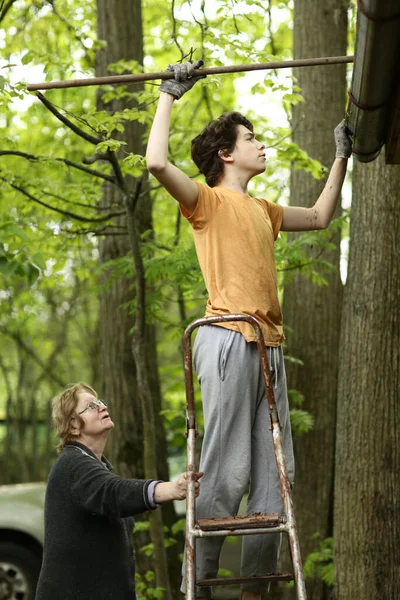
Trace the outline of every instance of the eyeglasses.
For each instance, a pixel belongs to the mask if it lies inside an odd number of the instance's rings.
[[[104,400],[97,399],[92,401],[86,406],[86,408],[76,414],[80,415],[86,411],[89,410],[97,410],[104,406],[107,406],[107,404]]]

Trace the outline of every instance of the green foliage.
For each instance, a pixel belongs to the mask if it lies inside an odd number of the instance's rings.
[[[150,527],[150,525],[149,521],[138,521],[136,522],[135,523],[135,530],[136,532],[143,531],[149,531]]]
[[[172,526],[171,531],[174,535],[177,535],[179,533],[183,533],[185,530],[186,519],[180,519]]]
[[[154,544],[152,543],[148,543],[140,548],[141,552],[142,552],[148,557],[152,556],[154,552]]]
[[[312,281],[315,285],[326,285],[327,281],[324,275],[332,270],[335,267],[325,258],[329,251],[336,247],[332,242],[332,233],[344,227],[349,216],[345,213],[343,216],[331,222],[329,228],[321,231],[314,231],[304,232],[294,237],[289,238],[288,233],[281,233],[276,244],[276,260],[279,282],[280,286],[289,283],[294,275],[299,272]]]
[[[308,154],[295,143],[287,140],[282,140],[280,147],[277,152],[278,160],[287,161],[292,165],[295,170],[301,169],[311,173],[316,179],[321,179],[326,174],[327,170],[326,168],[322,166],[320,162],[314,159],[310,158]]]
[[[0,75],[0,105],[3,109],[7,109],[16,99],[22,99],[24,95],[25,87],[26,87],[24,83],[20,82],[14,85],[12,85],[8,79],[4,76]],[[9,66],[12,67],[12,65]]]
[[[322,540],[319,533],[316,533],[313,537],[318,543],[316,547],[306,558],[304,562],[304,574],[305,578],[316,578],[320,579],[329,586],[333,586],[334,582],[333,542],[333,538],[329,537]]]
[[[150,587],[149,583],[150,584],[155,582],[155,573],[152,571],[147,571],[143,576],[138,573],[135,573],[135,582],[136,592],[139,600],[162,599],[164,596],[165,588],[159,587]]]
[[[304,396],[297,390],[293,389],[289,389],[288,392],[289,403],[291,407],[290,412],[291,428],[292,426],[293,437],[296,437],[309,431],[314,427],[314,417],[308,412],[299,407],[301,407],[304,401]]]
[[[314,423],[314,419],[312,415],[308,412],[300,409],[292,408],[290,411],[290,417],[293,435],[296,436],[306,433],[313,428]]]
[[[98,159],[103,152],[117,152],[122,175],[137,178],[144,174],[145,164],[142,154],[129,151],[123,138],[125,129],[139,122],[149,129],[158,95],[155,83],[101,87],[106,110],[96,111],[96,89],[54,90],[45,94],[59,112],[77,127],[99,140],[95,145],[74,133],[54,116],[13,77],[16,64],[31,78],[64,79],[93,75],[96,51],[105,44],[96,38],[96,3],[67,0],[62,3],[22,0],[14,4],[5,20],[2,53],[6,63],[1,69],[0,88],[2,143],[0,161],[0,276],[6,296],[0,305],[1,345],[13,347],[4,360],[0,385],[0,413],[8,411],[3,400],[10,391],[17,416],[28,416],[28,406],[17,406],[16,398],[35,385],[38,416],[45,418],[48,398],[59,389],[57,380],[87,379],[96,385],[96,337],[98,298],[119,277],[134,279],[135,273],[131,256],[98,266],[98,236],[118,242],[118,236],[128,234],[123,216],[114,217],[98,207],[103,177],[112,174],[109,166]],[[197,261],[189,225],[182,219],[172,198],[151,177],[145,184],[150,186],[155,232],[143,236],[142,245],[147,284],[147,319],[157,325],[160,374],[164,397],[163,411],[171,453],[179,456],[185,444],[183,372],[180,339],[187,322],[204,313],[206,292]],[[237,64],[290,58],[292,37],[290,1],[271,1],[271,21],[262,1],[241,4],[220,0],[216,6],[184,0],[178,5],[160,0],[142,1],[145,49],[144,70],[160,71],[195,48],[195,58],[202,57],[207,65]],[[270,71],[260,73],[249,86],[250,107],[245,110],[269,150],[265,176],[253,181],[252,194],[282,203],[287,199],[290,168],[302,168],[321,178],[325,168],[290,141],[290,127],[275,124],[273,106],[289,117],[292,105],[302,101],[300,89],[291,75]],[[208,121],[221,113],[238,107],[247,81],[243,74],[208,77],[177,103],[173,112],[170,146],[171,160],[191,177],[199,176],[189,158],[189,142]],[[324,275],[330,267],[323,255],[330,246],[329,233],[305,234],[291,241],[283,234],[275,245],[280,289],[291,274],[300,270],[315,283],[324,284]],[[140,72],[143,66],[128,56],[108,67],[113,73]],[[300,429],[312,425],[298,407],[295,419]],[[28,341],[31,355],[15,341],[15,335]],[[18,369],[24,361],[31,375],[21,379]],[[86,169],[96,170],[96,175],[78,168],[84,156]],[[109,207],[110,214],[122,208],[117,197],[115,206]],[[121,308],[135,312],[134,301]],[[200,432],[203,424],[198,410]]]
[[[228,569],[220,568],[217,576],[222,578],[225,577],[233,577],[233,575],[234,575],[232,571]]]

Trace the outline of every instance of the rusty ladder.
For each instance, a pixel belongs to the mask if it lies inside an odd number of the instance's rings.
[[[189,474],[186,507],[186,600],[196,600],[196,587],[237,584],[258,581],[290,581],[294,579],[297,596],[297,600],[307,600],[298,538],[290,485],[287,474],[285,458],[281,438],[281,428],[272,386],[262,330],[255,317],[243,314],[230,314],[230,315],[206,317],[195,320],[186,329],[183,337],[186,397],[187,470]],[[247,321],[254,329],[267,395],[272,434],[284,511],[283,516],[278,513],[240,517],[214,518],[196,520],[195,489],[194,473],[196,472],[195,443],[197,432],[194,397],[191,338],[193,331],[200,326],[233,321]],[[275,533],[287,533],[294,574],[268,574],[263,576],[248,578],[244,577],[208,579],[196,581],[196,538],[211,536],[234,536]]]

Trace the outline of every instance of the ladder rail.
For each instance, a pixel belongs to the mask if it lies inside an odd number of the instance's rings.
[[[205,532],[196,527],[195,500],[195,442],[197,435],[197,427],[195,409],[193,377],[191,335],[196,328],[206,325],[226,322],[247,321],[254,329],[267,396],[273,441],[278,471],[281,494],[286,518],[286,523],[275,528],[288,534],[290,551],[292,562],[297,596],[297,600],[307,600],[299,542],[291,492],[281,438],[281,427],[270,377],[269,368],[264,339],[260,325],[254,317],[244,314],[231,314],[220,316],[204,317],[196,320],[189,324],[184,333],[183,340],[186,401],[187,470],[188,474],[186,509],[186,556],[185,560],[186,568],[186,600],[195,600],[196,580],[196,546],[195,538],[213,535],[218,535],[218,532]],[[251,529],[248,534],[246,530],[236,530],[236,535],[244,535],[261,533],[261,529]],[[234,535],[230,530],[227,534],[222,529],[219,535]],[[267,530],[271,533],[275,530],[271,528]]]

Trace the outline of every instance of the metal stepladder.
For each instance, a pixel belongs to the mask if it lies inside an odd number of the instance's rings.
[[[187,471],[189,475],[186,506],[186,600],[196,600],[196,587],[237,584],[258,581],[270,582],[275,581],[295,581],[296,594],[297,600],[307,600],[301,557],[290,484],[287,474],[281,436],[281,428],[270,377],[268,361],[261,327],[254,317],[243,314],[230,314],[230,315],[206,317],[195,320],[186,328],[183,338],[186,396]],[[197,433],[193,381],[191,337],[194,330],[201,326],[233,321],[247,321],[254,329],[267,396],[272,434],[284,511],[283,515],[273,514],[260,514],[241,517],[212,518],[196,520],[195,479],[194,475],[196,471],[195,444]],[[263,576],[247,578],[243,577],[196,580],[196,538],[212,536],[237,536],[270,533],[288,533],[289,546],[293,567],[293,574],[268,574]]]

